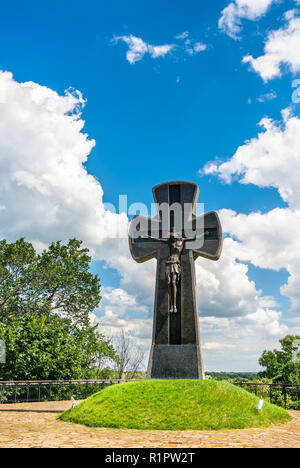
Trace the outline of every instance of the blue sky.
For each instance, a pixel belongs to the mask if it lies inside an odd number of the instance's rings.
[[[207,2],[205,7],[195,0],[184,6],[182,2],[150,2],[142,7],[139,2],[98,2],[94,1],[63,3],[54,1],[50,4],[30,1],[12,5],[6,4],[2,9],[0,34],[3,45],[0,63],[2,69],[12,71],[16,80],[37,82],[61,93],[70,86],[80,90],[88,101],[83,116],[86,121],[85,129],[98,143],[87,165],[89,171],[99,177],[105,193],[105,200],[114,201],[119,193],[127,193],[132,200],[143,198],[150,203],[152,186],[161,181],[182,178],[199,182],[202,198],[209,208],[228,207],[249,212],[257,207],[265,209],[275,206],[280,202],[272,191],[260,191],[247,186],[242,194],[239,186],[221,187],[213,180],[199,178],[197,172],[207,161],[218,157],[222,159],[231,156],[240,143],[256,135],[258,122],[264,114],[278,118],[280,110],[291,103],[291,77],[265,86],[257,76],[249,72],[247,66],[240,66],[241,58],[248,49],[247,40],[236,43],[219,32],[217,22],[220,11],[225,6],[225,1]],[[131,67],[125,59],[126,45],[114,46],[111,42],[114,35],[133,34],[155,44],[176,42],[175,35],[188,29],[194,40],[208,43],[208,50],[194,57],[174,52],[168,57],[154,60],[148,57]],[[256,99],[273,88],[279,95],[275,102],[259,103]],[[259,25],[247,24],[244,29],[253,34]],[[271,17],[274,22],[280,11],[278,6]],[[254,101],[248,105],[248,98]]]
[[[286,27],[289,20],[283,16],[298,6],[295,0],[276,2],[264,0],[267,6],[264,11],[247,9],[247,0],[203,2],[195,1],[102,2],[94,0],[78,1],[18,1],[2,4],[0,22],[0,70],[12,72],[16,83],[32,82],[62,95],[70,87],[80,91],[87,102],[82,111],[82,118],[85,122],[83,132],[96,141],[96,146],[84,152],[90,156],[83,164],[89,174],[97,179],[104,192],[103,201],[116,204],[119,194],[127,194],[129,203],[140,201],[149,205],[152,201],[152,186],[168,180],[186,179],[198,183],[200,190],[200,201],[205,203],[205,210],[234,210],[236,221],[252,229],[250,213],[260,213],[264,223],[268,214],[279,208],[288,216],[293,209],[297,217],[298,206],[279,192],[288,176],[282,170],[290,162],[283,159],[277,174],[265,174],[265,165],[256,164],[264,182],[251,178],[249,183],[241,183],[242,174],[249,174],[255,157],[243,162],[241,172],[236,171],[233,164],[229,171],[234,180],[227,181],[221,163],[232,159],[238,148],[244,146],[247,140],[256,139],[262,130],[257,126],[264,117],[281,122],[281,111],[288,108],[298,122],[300,104],[292,104],[292,81],[300,75],[300,68],[296,58],[278,58],[281,72],[265,79],[250,63],[242,63],[244,56],[261,57],[270,32]],[[246,268],[241,273],[247,282],[247,292],[237,281],[236,288],[242,297],[246,294],[268,298],[270,304],[248,312],[246,322],[235,322],[235,339],[222,335],[224,326],[230,329],[230,320],[238,315],[235,304],[230,312],[230,297],[213,314],[211,298],[204,298],[205,305],[201,311],[201,279],[206,272],[199,273],[200,301],[200,315],[217,318],[203,323],[203,333],[206,367],[210,370],[257,370],[257,356],[266,346],[274,346],[284,332],[297,332],[297,307],[289,312],[294,293],[290,289],[284,296],[280,289],[296,271],[296,264],[286,268],[284,260],[263,262],[264,250],[257,259],[245,233],[241,233],[227,213],[224,217],[227,233],[237,243],[232,246],[232,262]],[[110,257],[103,243],[106,253],[95,255],[92,270],[99,273],[105,290],[104,306],[96,314],[108,328],[115,326],[106,319],[107,312],[125,326],[136,316],[147,319],[148,331],[143,334],[138,326],[130,331],[147,350],[151,333],[151,287],[144,302],[135,289],[124,277],[129,274],[114,257],[114,246]],[[148,46],[172,45],[171,51],[154,59],[149,51],[138,61],[130,64],[126,56],[130,34]],[[253,328],[245,338],[238,330],[255,322],[268,329],[269,321],[256,318],[266,312],[271,321],[283,323],[271,336]],[[230,31],[218,24],[225,8],[233,4],[238,32]],[[46,245],[48,239],[32,220],[32,230],[27,233],[28,239]],[[16,221],[11,217],[4,220],[3,236],[14,238],[26,234],[9,226]],[[79,214],[73,229],[71,222],[64,231],[66,238],[78,234]],[[244,343],[249,352],[237,359],[235,345],[241,347]],[[218,279],[217,266],[208,266],[207,275]],[[258,224],[249,237],[254,237],[261,247]],[[203,170],[210,161],[216,161],[217,171]],[[189,52],[196,44],[205,45],[205,50]],[[140,266],[128,266],[133,276],[138,274]],[[294,193],[297,185],[293,177],[289,190]],[[3,206],[9,206],[4,191],[1,195]],[[228,324],[218,321],[225,316],[228,308]],[[273,237],[271,225],[263,235]],[[295,173],[299,167],[290,165],[289,174]],[[276,252],[283,247],[279,242],[273,247]],[[114,296],[115,309],[108,306]],[[280,123],[276,123],[278,131],[284,132]],[[240,213],[249,217],[239,221]],[[266,251],[266,259],[271,258],[273,254]],[[290,31],[298,41],[297,31]],[[295,9],[294,20],[300,15]],[[47,204],[53,203],[48,195]],[[178,36],[186,32],[184,39]]]

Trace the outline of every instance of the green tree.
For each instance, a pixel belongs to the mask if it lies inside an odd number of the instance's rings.
[[[260,373],[260,377],[264,377],[270,379],[275,383],[283,383],[300,384],[300,349],[297,340],[300,340],[300,336],[287,335],[287,336],[280,340],[282,350],[277,350],[269,351],[265,350],[259,360],[259,364],[267,369],[265,371]]]
[[[98,362],[100,355],[102,359],[114,359],[114,349],[106,339],[97,331],[96,327],[88,326],[84,328],[76,326],[71,320],[54,315],[53,316],[43,315],[15,317],[5,323],[0,321],[0,339],[6,343],[6,364],[0,364],[0,380],[59,380],[95,378],[94,369]]]
[[[101,298],[99,279],[97,275],[93,275],[89,270],[91,260],[88,249],[82,248],[82,242],[72,238],[65,246],[60,242],[53,242],[48,249],[44,250],[41,254],[37,254],[31,244],[22,239],[10,244],[4,240],[0,242],[0,321],[5,322],[14,317],[20,317],[39,314],[50,316],[58,313],[63,316],[71,318],[75,322],[82,326],[89,325],[89,313],[98,306]]]
[[[115,359],[115,352],[109,341],[90,324],[89,315],[100,303],[100,282],[98,276],[92,274],[89,270],[91,260],[88,249],[82,248],[82,242],[72,238],[66,245],[59,242],[54,242],[40,254],[36,252],[32,244],[21,239],[12,244],[4,240],[0,241],[0,339],[6,343],[6,364],[0,364],[0,379],[8,380],[47,379],[75,379],[100,377],[101,367],[108,359]]]

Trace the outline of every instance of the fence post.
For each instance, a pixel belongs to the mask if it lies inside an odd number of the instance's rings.
[[[287,409],[287,395],[286,388],[283,384],[283,391],[284,399],[285,409]]]

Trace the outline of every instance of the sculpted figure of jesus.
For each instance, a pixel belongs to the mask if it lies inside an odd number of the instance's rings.
[[[169,309],[170,313],[177,313],[177,294],[178,286],[180,281],[181,273],[181,255],[184,248],[185,243],[191,241],[195,241],[197,237],[187,238],[177,237],[174,228],[170,233],[170,238],[166,240],[163,240],[150,237],[149,238],[169,245],[169,254],[168,258],[166,262],[165,274],[168,285],[169,302],[170,306]]]

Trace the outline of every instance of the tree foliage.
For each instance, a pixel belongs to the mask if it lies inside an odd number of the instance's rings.
[[[287,335],[287,336],[280,340],[282,350],[277,350],[269,351],[265,350],[259,360],[259,364],[267,369],[265,371],[260,373],[260,377],[264,377],[270,379],[275,383],[283,383],[300,384],[300,349],[297,343],[300,339],[300,336]]]
[[[234,382],[246,382],[253,381],[258,378],[258,373],[256,372],[213,372],[205,371],[206,377],[209,377],[215,380],[220,380],[218,381],[227,380]]]
[[[0,364],[0,380],[60,380],[94,378],[93,369],[97,364],[99,357],[114,358],[114,352],[113,348],[103,335],[96,331],[96,327],[88,326],[79,328],[71,320],[54,315],[52,316],[42,315],[17,317],[6,323],[0,321],[0,339],[6,343],[6,364]]]
[[[88,317],[90,312],[97,307],[101,299],[99,277],[89,272],[90,258],[87,249],[81,247],[82,242],[72,238],[66,246],[59,242],[53,242],[48,249],[39,254],[36,253],[33,245],[21,239],[16,242],[9,244],[3,239],[0,243],[0,320],[4,322],[13,317],[21,317],[33,314],[41,314],[49,316],[57,313],[70,318],[75,322],[82,325],[88,324]]]
[[[66,245],[59,242],[53,242],[50,247],[41,253],[37,253],[32,244],[21,239],[12,244],[4,240],[0,241],[0,339],[4,341],[6,346],[6,364],[0,364],[0,380],[27,380],[34,379],[43,380],[92,378],[100,377],[99,368],[106,360],[115,358],[114,350],[109,341],[90,324],[89,315],[100,303],[100,282],[97,275],[93,275],[89,270],[91,260],[88,249],[82,248],[82,242],[72,238]]]

